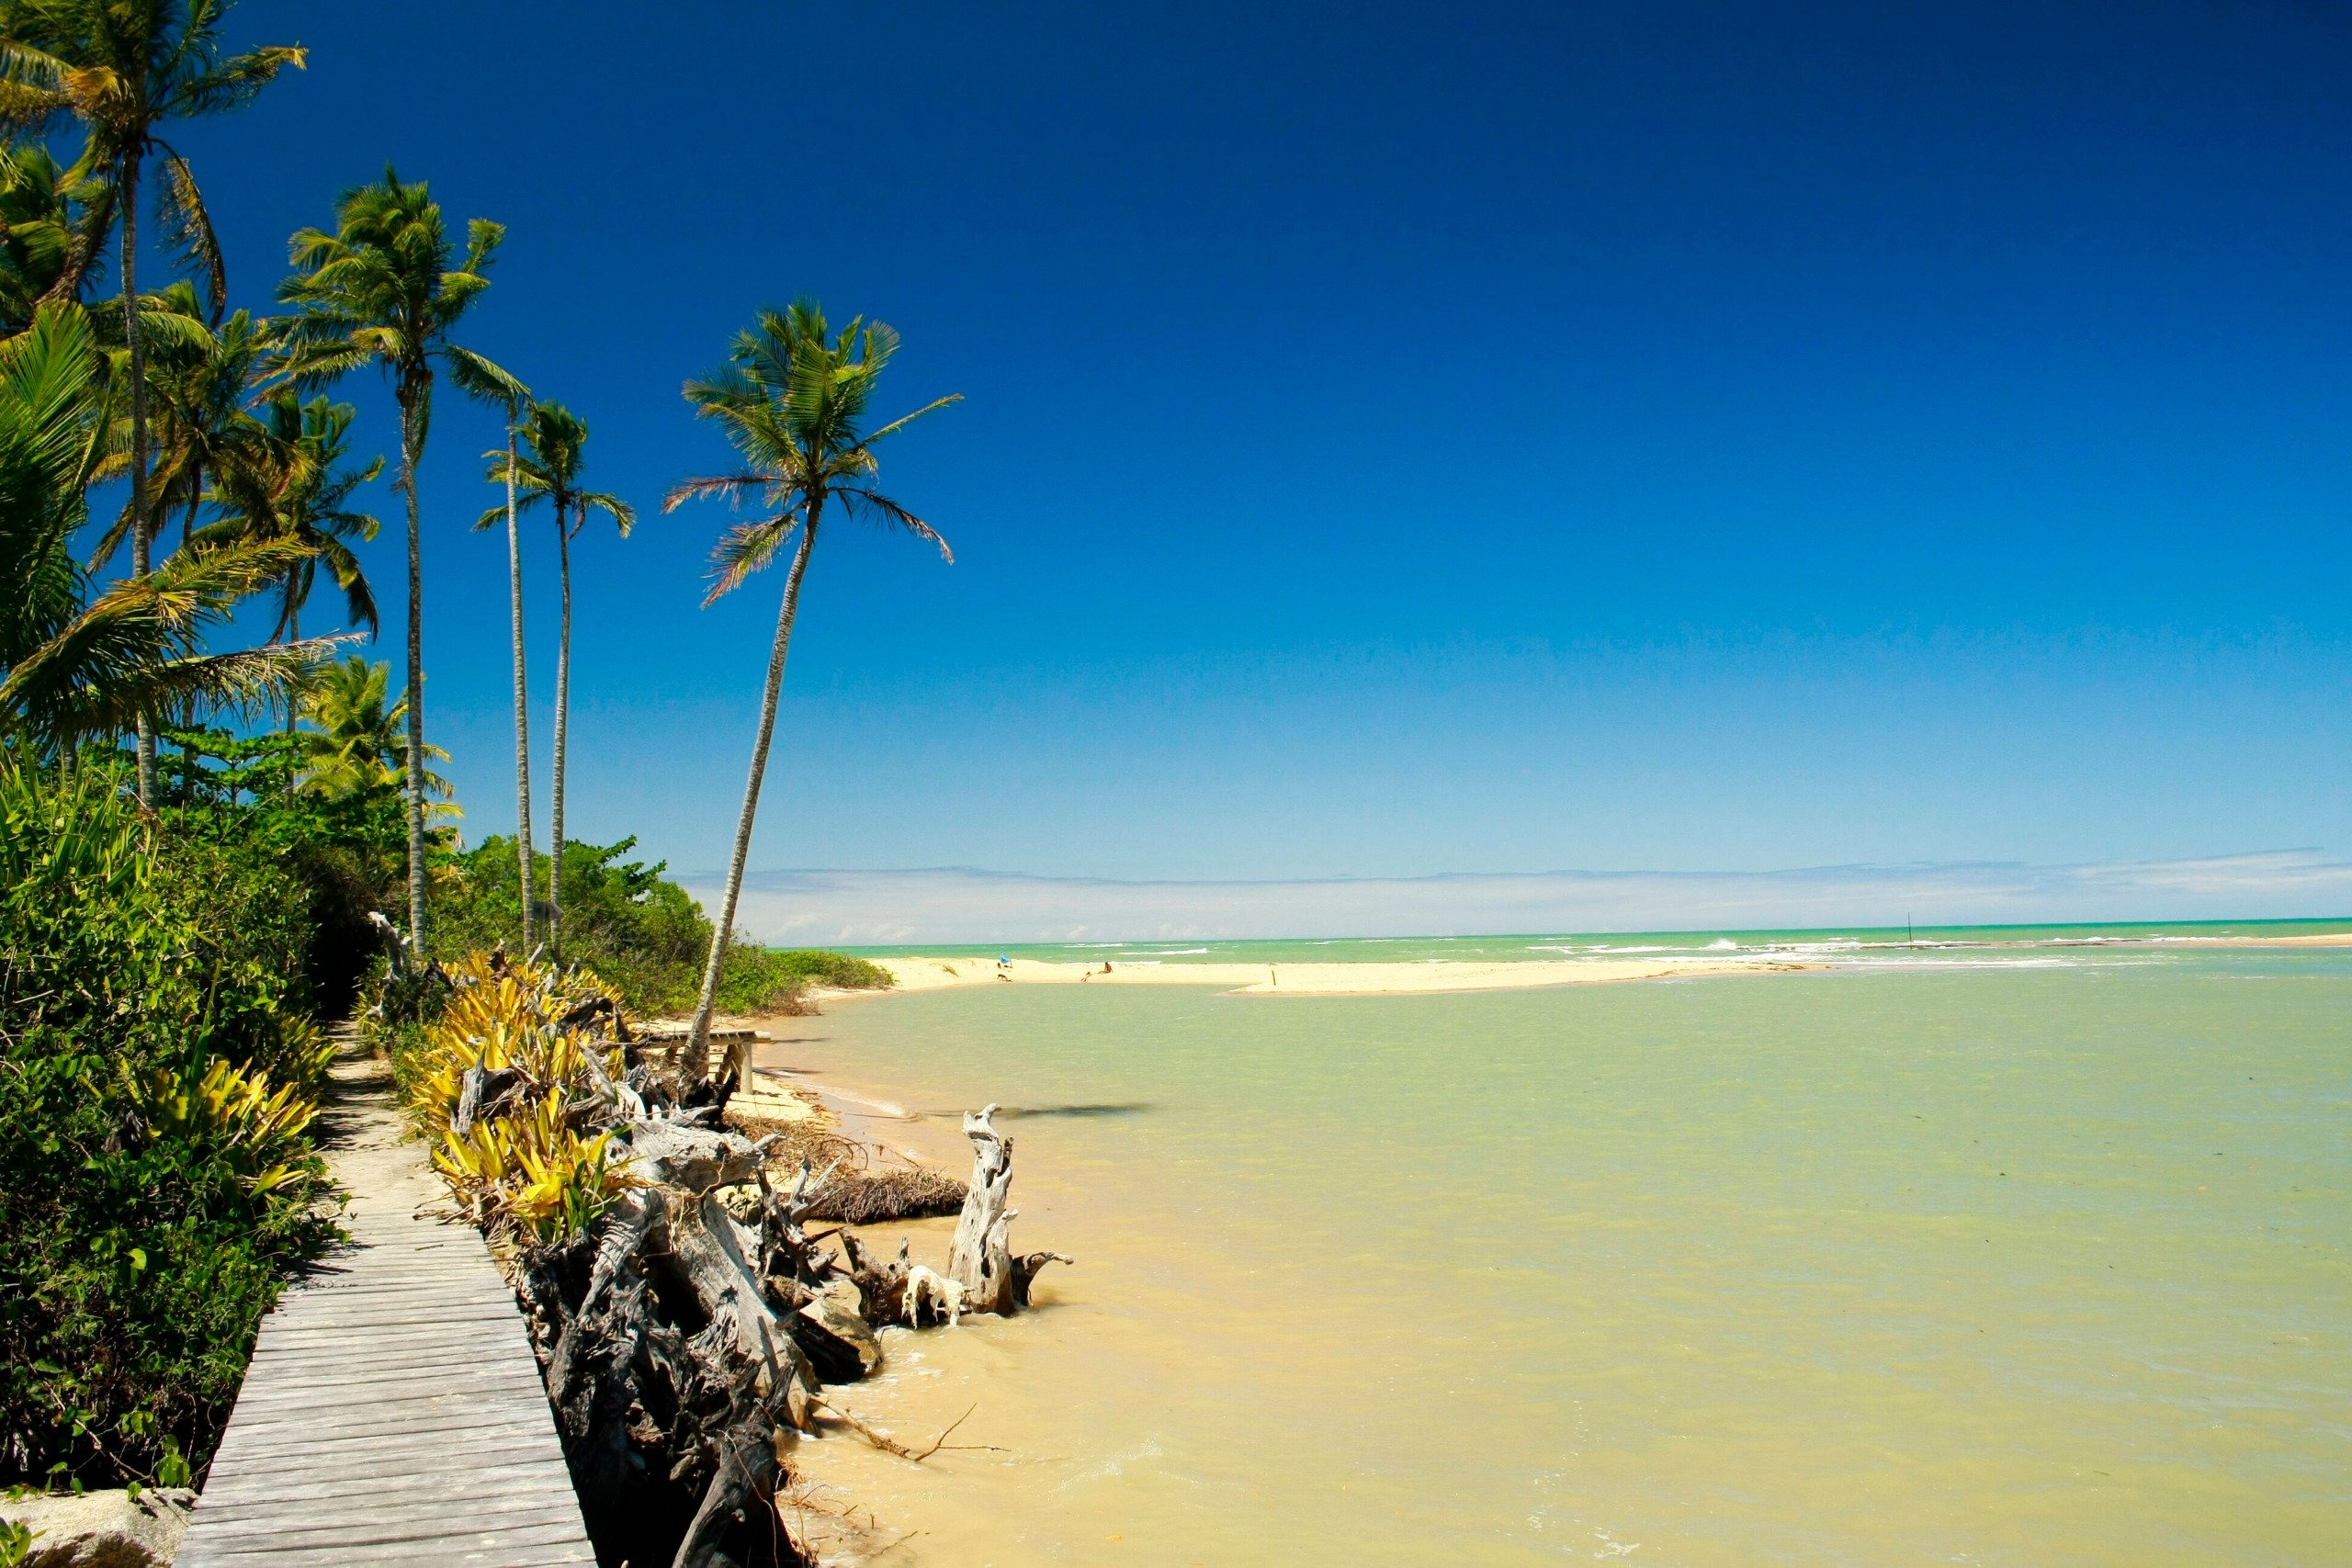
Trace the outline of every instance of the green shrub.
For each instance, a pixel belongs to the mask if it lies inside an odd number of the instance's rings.
[[[637,845],[634,836],[609,846],[567,842],[562,896],[562,958],[588,968],[620,991],[627,1005],[639,1014],[674,1014],[691,1010],[697,998],[713,927],[684,887],[663,876],[667,863],[645,863],[622,859]],[[428,921],[428,943],[446,964],[505,940],[511,949],[520,938],[520,867],[514,839],[495,836],[453,857],[446,874],[435,879]],[[817,951],[779,952],[741,940],[730,945],[721,975],[718,1007],[733,1013],[756,1012],[785,1005],[809,983],[870,989],[889,985],[888,974],[861,960]],[[534,863],[534,890],[539,932],[545,933],[549,858],[539,854]]]
[[[305,1134],[328,1051],[307,1010],[305,889],[265,860],[220,842],[178,838],[124,798],[112,770],[89,766],[62,787],[0,750],[0,1483],[71,1477],[92,1484],[168,1480],[204,1461],[237,1387],[259,1319],[292,1268],[332,1237],[324,1172]]]
[[[768,955],[785,972],[805,983],[842,989],[888,989],[895,983],[888,971],[865,960],[825,950],[768,950]]]

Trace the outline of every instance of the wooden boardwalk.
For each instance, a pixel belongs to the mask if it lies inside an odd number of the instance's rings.
[[[286,1293],[262,1325],[257,1348],[178,1556],[175,1568],[290,1568],[296,1564],[452,1563],[515,1568],[594,1562],[519,1310],[476,1231],[416,1217],[415,1208],[442,1195],[415,1143],[402,1140],[383,1074],[350,1050],[335,1069],[342,1091],[326,1116],[332,1163],[354,1203],[345,1221],[353,1243]]]

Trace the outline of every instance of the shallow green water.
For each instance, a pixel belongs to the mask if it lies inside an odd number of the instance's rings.
[[[921,1562],[1524,1562],[1620,1557],[1657,1563],[2338,1563],[2352,1562],[2352,956],[2335,952],[2067,955],[2051,967],[1942,965],[1432,997],[1242,998],[1187,988],[989,987],[839,1005],[772,1058],[941,1113],[989,1099],[1036,1113],[1017,1117],[1016,1243],[1079,1253],[1033,1317],[895,1340],[890,1378],[857,1392],[863,1410],[915,1427],[981,1404],[962,1435],[1008,1451],[945,1455],[919,1469],[827,1443],[812,1472],[917,1536],[903,1551]]]

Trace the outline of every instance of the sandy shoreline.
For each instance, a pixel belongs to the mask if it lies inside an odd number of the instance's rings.
[[[1518,989],[1666,978],[1819,970],[1824,964],[1781,956],[1725,958],[1712,955],[1689,959],[1358,962],[1266,964],[1221,963],[1144,964],[1054,963],[1017,957],[1002,967],[987,958],[909,956],[871,960],[892,975],[898,993],[1000,985],[1212,986],[1232,994],[1260,996],[1369,996]],[[820,997],[827,1001],[887,993],[825,991]]]
[[[1256,996],[1370,996],[1506,990],[1669,978],[1815,971],[1839,966],[1837,955],[1776,951],[1733,955],[1698,953],[1637,959],[1584,958],[1497,960],[1338,961],[1270,964],[1237,963],[1130,963],[1053,962],[1017,956],[1002,966],[989,957],[966,954],[888,956],[868,960],[891,974],[898,993],[1001,984],[1029,985],[1213,986],[1231,994]],[[2352,932],[2281,936],[2160,937],[2064,945],[2067,952],[2090,946],[2186,952],[2217,949],[2352,949]],[[821,1002],[890,993],[823,989],[811,993]],[[1923,954],[1976,944],[1921,943]]]

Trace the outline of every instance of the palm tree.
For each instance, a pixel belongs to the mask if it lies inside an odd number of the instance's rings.
[[[146,575],[156,521],[148,505],[146,380],[136,267],[139,192],[145,162],[152,152],[162,156],[160,207],[166,240],[204,272],[216,320],[226,302],[225,274],[205,203],[186,159],[156,131],[168,122],[232,111],[245,106],[288,65],[303,66],[304,50],[277,45],[223,58],[219,29],[230,0],[0,0],[0,129],[33,130],[69,117],[85,130],[85,144],[74,170],[76,178],[102,177],[119,198],[120,284],[129,373],[133,576]],[[153,724],[142,716],[138,733],[138,792],[142,804],[154,797]],[[47,297],[71,299],[95,255],[96,244],[76,245]]]
[[[922,520],[875,490],[876,443],[961,396],[944,397],[869,434],[862,431],[874,385],[898,347],[898,334],[885,324],[856,319],[833,336],[818,302],[804,298],[786,311],[762,310],[753,328],[737,334],[726,366],[684,389],[698,414],[720,423],[743,462],[739,472],[684,481],[664,499],[665,513],[697,496],[752,501],[767,515],[729,528],[714,551],[714,580],[706,605],[735,589],[772,560],[797,529],[798,542],[787,575],[767,671],[761,716],[725,888],[686,1049],[709,1074],[708,1036],[724,956],[732,939],[734,917],[773,732],[798,596],[824,512],[836,500],[845,513],[910,532],[937,545],[944,559],[954,559],[944,541]],[[741,1083],[750,1084],[751,1053],[739,1056]]]
[[[302,698],[302,715],[315,728],[300,732],[309,764],[303,777],[303,787],[323,795],[341,795],[369,788],[404,785],[409,739],[405,732],[406,704],[389,701],[389,663],[368,661],[356,654],[326,665],[314,678]],[[447,780],[428,772],[424,775],[429,792],[445,800],[453,793]],[[446,761],[447,754],[437,748],[427,748],[428,759]],[[457,815],[457,807],[435,803],[435,814]]]
[[[322,564],[344,594],[347,624],[377,637],[380,628],[379,610],[351,541],[373,541],[381,527],[376,516],[351,508],[352,491],[379,476],[384,460],[378,456],[360,468],[345,467],[348,432],[356,413],[351,404],[332,402],[323,393],[304,403],[291,388],[278,387],[264,401],[260,422],[266,433],[268,462],[238,464],[222,474],[209,495],[225,515],[194,536],[199,546],[271,539],[295,540],[306,550],[278,583],[278,615],[269,640],[299,640],[300,614],[307,604]],[[288,705],[284,728],[289,740],[296,729],[297,706]]]
[[[521,492],[520,507],[526,509],[543,500],[550,503],[560,542],[560,623],[553,739],[548,928],[551,951],[561,953],[561,883],[564,843],[569,670],[571,621],[569,546],[594,510],[605,511],[626,538],[636,521],[633,508],[612,493],[585,491],[579,486],[588,433],[585,423],[559,403],[534,402],[523,434],[529,453],[515,463],[510,432],[509,471]],[[476,529],[487,528],[501,515],[494,508],[477,521]],[[514,497],[510,490],[509,506],[510,539]],[[516,653],[519,687],[521,654]],[[495,462],[501,454],[485,454]]]
[[[193,288],[183,281],[174,283],[142,307],[143,333],[156,338],[146,362],[146,392],[151,400],[150,449],[153,463],[146,487],[155,522],[146,530],[151,542],[160,532],[160,520],[176,508],[182,512],[182,545],[192,536],[208,485],[242,469],[268,469],[300,455],[274,450],[268,427],[253,414],[249,403],[273,353],[270,326],[242,309],[216,327],[204,323]],[[127,505],[93,551],[88,564],[94,571],[108,559],[134,527],[135,510]],[[118,450],[96,475],[99,480],[121,478],[127,468],[127,455]]]
[[[124,581],[85,604],[87,579],[70,553],[71,536],[85,516],[85,489],[102,446],[101,352],[87,314],[78,304],[43,305],[28,331],[0,344],[0,730],[18,734],[64,761],[83,740],[164,718],[184,719],[207,706],[245,710],[264,702],[285,700],[334,638],[219,654],[203,651],[209,635],[227,623],[238,604],[284,573],[302,547],[275,541],[181,552],[151,574]]]
[[[527,389],[493,363],[450,340],[452,329],[490,284],[487,273],[503,236],[503,226],[481,219],[469,220],[465,252],[453,267],[454,246],[424,183],[403,184],[389,166],[383,180],[348,191],[338,201],[335,233],[306,228],[292,238],[292,261],[301,270],[280,286],[280,299],[301,308],[288,328],[289,374],[300,384],[315,389],[372,364],[391,380],[401,415],[400,488],[406,505],[408,570],[406,749],[411,954],[422,964],[425,947],[425,811],[421,526],[416,479],[428,429],[436,363],[463,391],[507,406],[528,396]]]
[[[385,462],[379,455],[355,468],[344,466],[356,409],[320,394],[305,402],[289,388],[278,388],[264,406],[263,417],[274,449],[286,455],[272,468],[226,475],[214,494],[230,514],[197,537],[279,536],[301,542],[310,552],[280,584],[279,615],[272,639],[299,639],[300,617],[322,564],[345,596],[346,624],[379,635],[379,612],[351,541],[372,542],[381,527],[378,517],[351,508],[352,491],[379,477]]]
[[[485,455],[493,460],[489,480],[504,484],[504,507],[486,513],[475,525],[477,532],[503,514],[505,524],[510,571],[510,616],[513,667],[520,920],[522,950],[532,951],[534,921],[532,813],[528,752],[528,716],[522,571],[516,515],[517,455],[517,423],[523,412],[519,404],[507,410],[505,449]]]

